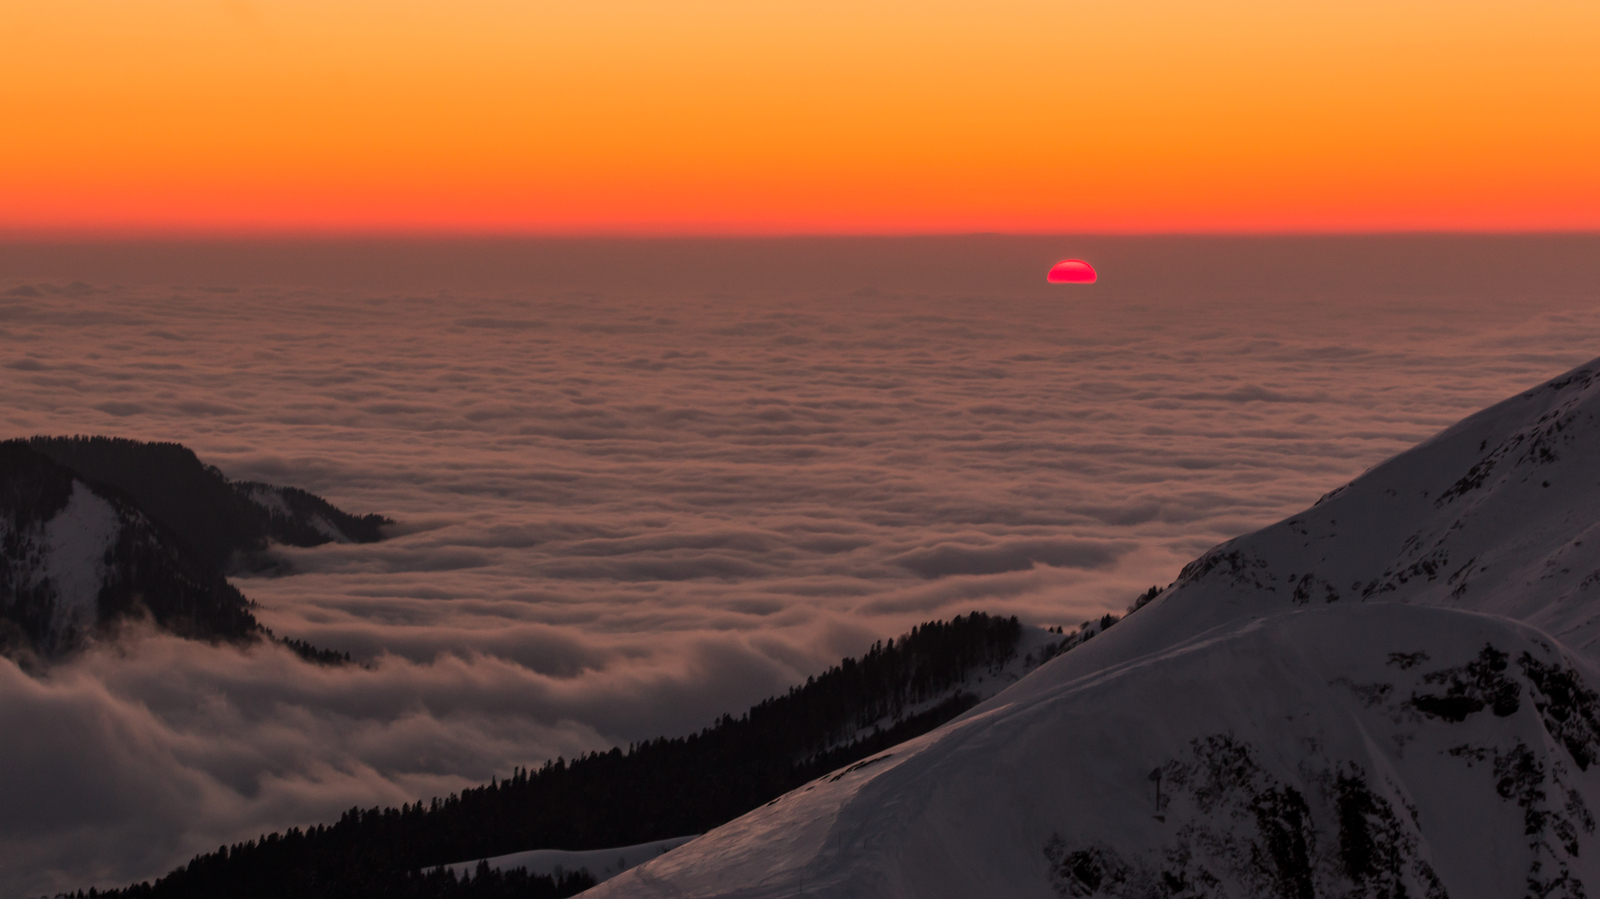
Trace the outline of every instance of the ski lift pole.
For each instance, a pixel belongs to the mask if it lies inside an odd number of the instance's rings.
[[[1163,798],[1161,792],[1161,785],[1162,771],[1159,766],[1150,772],[1147,778],[1155,783],[1155,814],[1152,816],[1159,822],[1165,823],[1165,816],[1163,812]]]

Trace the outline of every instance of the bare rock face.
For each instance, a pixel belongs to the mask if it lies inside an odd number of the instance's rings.
[[[1218,547],[1188,566],[1173,585],[1096,639],[1074,646],[1006,690],[939,729],[812,783],[596,888],[595,897],[1147,897],[1582,897],[1600,889],[1600,672],[1600,363],[1593,363],[1477,414],[1369,472],[1297,516]]]

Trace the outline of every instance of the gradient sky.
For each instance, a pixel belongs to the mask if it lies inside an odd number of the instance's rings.
[[[0,229],[11,233],[198,231],[823,232],[1506,229],[1600,228],[1600,5],[1591,0],[1287,3],[1262,0],[954,3],[941,0],[587,0],[2,0],[0,21]]]

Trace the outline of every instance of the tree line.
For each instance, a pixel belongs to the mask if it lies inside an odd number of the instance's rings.
[[[976,697],[959,689],[971,676],[998,669],[1013,658],[1023,630],[1019,620],[975,613],[921,625],[899,639],[875,644],[859,659],[849,658],[783,695],[763,701],[740,716],[725,715],[711,727],[683,737],[662,738],[513,771],[510,777],[445,797],[390,808],[350,809],[335,823],[271,834],[199,856],[155,882],[84,894],[115,899],[299,899],[387,897],[406,899],[529,899],[574,895],[593,883],[582,873],[556,878],[479,868],[480,876],[458,879],[441,865],[544,847],[583,850],[623,846],[705,832],[820,776],[936,728],[975,705]]]

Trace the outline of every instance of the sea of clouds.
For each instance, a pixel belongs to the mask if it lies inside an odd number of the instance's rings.
[[[1474,410],[1600,354],[1600,238],[986,238],[878,240],[215,243],[211,244],[0,245],[0,436],[99,434],[183,442],[230,476],[308,488],[349,511],[395,517],[393,536],[380,544],[280,550],[293,574],[236,581],[275,632],[353,654],[364,666],[317,668],[270,647],[209,646],[138,629],[32,674],[0,659],[0,897],[147,879],[222,843],[335,818],[343,809],[438,796],[547,759],[705,727],[919,622],[977,609],[1067,627],[1126,605],[1213,544],[1272,522]],[[1044,285],[1048,264],[1067,255],[1093,260],[1103,280],[1092,287]]]

